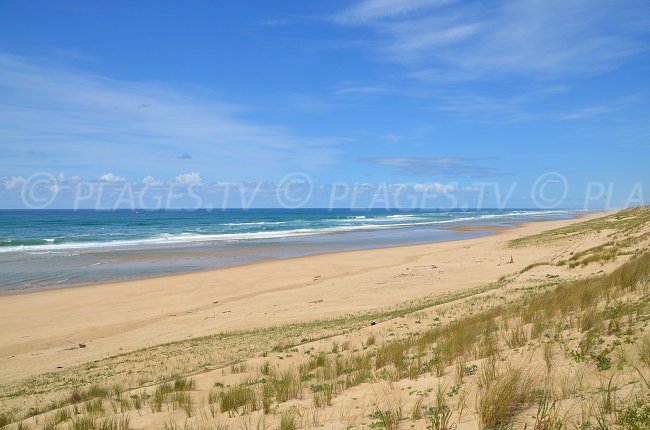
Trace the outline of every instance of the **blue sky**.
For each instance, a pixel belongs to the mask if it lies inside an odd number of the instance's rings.
[[[213,2],[106,1],[0,1],[0,171],[2,207],[23,207],[22,189],[33,174],[49,173],[49,190],[58,195],[51,207],[70,207],[77,183],[193,186],[202,198],[216,192],[209,187],[226,185],[276,187],[289,173],[302,172],[322,190],[307,204],[322,207],[334,183],[359,184],[374,190],[384,182],[390,191],[402,185],[449,195],[466,206],[476,206],[477,190],[486,182],[506,192],[515,184],[508,206],[532,207],[531,191],[540,175],[554,171],[567,181],[553,180],[547,189],[552,195],[554,186],[568,185],[561,207],[583,207],[586,196],[594,206],[650,202],[650,79],[650,8],[646,1],[493,1],[413,0]]]

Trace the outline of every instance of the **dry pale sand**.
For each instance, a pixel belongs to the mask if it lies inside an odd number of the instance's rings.
[[[509,240],[603,215],[589,214],[581,219],[524,223],[486,237],[432,244],[319,255],[195,273],[99,285],[0,296],[0,358],[3,370],[0,374],[0,383],[7,383],[32,375],[156,344],[235,329],[244,329],[333,316],[394,305],[410,299],[483,285],[537,262],[572,251],[559,245],[510,249],[506,245]],[[84,343],[86,348],[77,348],[78,343]]]

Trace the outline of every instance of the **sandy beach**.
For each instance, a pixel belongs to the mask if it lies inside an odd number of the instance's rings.
[[[395,305],[407,300],[446,293],[483,285],[541,260],[546,260],[571,251],[563,246],[549,245],[543,247],[512,249],[505,246],[509,240],[597,217],[603,213],[593,213],[574,220],[529,222],[510,228],[496,228],[494,233],[485,237],[431,244],[318,255],[201,272],[132,281],[0,296],[0,358],[3,362],[0,383],[7,383],[42,372],[52,371],[148,346],[231,330],[240,330],[329,317]],[[578,246],[589,247],[589,241]]]
[[[0,398],[4,422],[15,428],[169,429],[300,428],[430,428],[433,419],[450,419],[458,430],[474,430],[504,419],[520,428],[538,428],[542,422],[584,422],[584,407],[600,420],[618,422],[636,406],[628,401],[647,392],[650,340],[647,331],[650,210],[641,208],[615,213],[591,213],[572,220],[527,222],[509,228],[480,226],[491,231],[486,236],[420,245],[331,253],[179,275],[0,296],[1,372]],[[615,388],[620,413],[601,409],[603,386],[617,376],[629,382]],[[552,395],[557,405],[548,410],[541,406],[545,395]],[[459,238],[476,231],[476,227],[455,229]]]
[[[0,10],[0,430],[650,430],[650,201],[648,95],[650,12],[649,2],[364,0],[341,2],[143,2],[4,1]]]

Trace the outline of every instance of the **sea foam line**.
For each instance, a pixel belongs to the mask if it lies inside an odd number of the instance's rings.
[[[251,240],[274,239],[357,231],[378,230],[419,226],[439,225],[498,218],[513,218],[531,216],[541,216],[576,212],[568,210],[550,210],[548,211],[517,211],[500,214],[487,214],[443,220],[404,223],[374,224],[317,228],[289,229],[270,232],[249,232],[235,233],[201,234],[182,233],[178,234],[163,233],[154,238],[93,242],[38,245],[27,245],[0,247],[0,253],[13,252],[35,252],[110,248],[131,247],[145,245],[176,244],[219,241],[228,242]],[[408,219],[415,219],[409,215]],[[418,214],[419,219],[423,218]],[[439,216],[441,213],[434,214]]]

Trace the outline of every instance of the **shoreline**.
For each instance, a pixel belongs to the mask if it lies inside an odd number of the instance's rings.
[[[0,311],[5,317],[0,323],[0,354],[5,370],[0,379],[2,383],[37,373],[65,368],[116,354],[183,339],[229,331],[275,326],[287,323],[312,320],[389,307],[408,300],[452,292],[487,284],[560,251],[554,247],[517,249],[507,248],[508,240],[606,215],[606,213],[591,213],[571,220],[533,221],[476,238],[427,244],[313,255],[199,272],[73,288],[63,288],[0,296]],[[87,345],[83,349],[75,347],[80,343]],[[508,263],[513,254],[515,263]]]
[[[483,234],[465,237],[450,237],[440,240],[422,243],[408,244],[400,244],[389,246],[380,246],[357,249],[325,251],[295,256],[275,258],[269,258],[251,262],[237,263],[220,267],[203,269],[159,275],[154,275],[107,281],[100,281],[89,283],[50,286],[46,287],[35,287],[22,290],[16,290],[0,291],[0,299],[9,296],[35,294],[50,291],[66,290],[113,285],[127,282],[146,281],[152,281],[188,275],[201,274],[236,268],[242,268],[251,267],[269,262],[298,260],[306,258],[367,251],[405,248],[430,245],[449,242],[469,240],[498,234],[506,230],[514,229],[523,224],[530,223],[544,222],[549,220],[540,220],[538,221],[528,221],[520,223],[511,223],[507,226],[490,225],[482,226],[467,226],[438,228],[442,230],[454,232],[458,235],[477,232]],[[333,233],[337,235],[346,233]]]
[[[311,252],[307,250],[304,254],[274,257],[270,256],[263,257],[256,260],[230,263],[215,267],[193,268],[189,270],[181,270],[169,273],[131,276],[110,280],[98,280],[90,282],[82,282],[67,284],[63,282],[45,286],[40,285],[31,287],[0,290],[0,298],[9,296],[31,294],[48,291],[83,288],[98,286],[107,286],[125,282],[163,279],[171,277],[195,274],[240,267],[249,267],[257,264],[274,261],[281,261],[342,253],[372,250],[390,249],[434,244],[462,240],[468,240],[496,234],[517,228],[525,224],[552,221],[558,221],[545,219],[537,220],[533,219],[524,221],[512,221],[501,223],[478,225],[445,226],[435,227],[434,230],[449,232],[454,235],[434,240],[412,243],[380,244],[370,244],[356,248],[327,250],[325,244],[320,244],[323,249]],[[592,214],[605,214],[610,212],[588,212],[584,213],[574,212],[572,217],[564,221],[579,219]],[[421,228],[417,225],[409,227],[397,227],[390,229],[380,229],[380,231],[387,231],[396,232],[403,228]],[[326,233],[329,234],[348,234],[351,232]],[[458,237],[462,235],[468,235],[465,237]],[[275,246],[282,246],[280,243]]]

